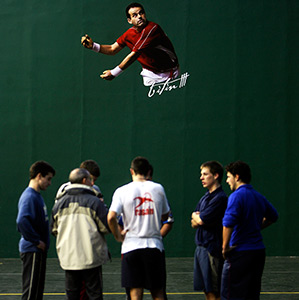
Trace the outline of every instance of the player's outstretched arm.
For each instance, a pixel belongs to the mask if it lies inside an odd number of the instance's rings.
[[[86,34],[85,35],[81,37],[81,43],[85,48],[90,49],[98,53],[100,53],[108,55],[114,55],[119,52],[122,48],[117,42],[114,43],[110,45],[101,45],[93,41],[91,37]]]
[[[112,80],[119,75],[127,68],[133,63],[136,61],[139,55],[137,52],[132,52],[126,56],[122,62],[118,66],[111,70],[105,70],[102,75],[100,75],[101,78],[105,80],[111,81]]]
[[[114,55],[116,54],[123,49],[116,41],[115,43],[114,43],[110,45],[100,45],[100,49],[99,52],[103,54],[110,55]]]

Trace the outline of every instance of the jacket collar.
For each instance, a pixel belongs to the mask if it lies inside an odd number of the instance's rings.
[[[80,184],[74,183],[76,184],[71,184],[66,187],[65,190],[67,192],[71,190],[76,189],[87,190],[95,194],[96,196],[96,190],[92,187],[88,186],[84,184]]]

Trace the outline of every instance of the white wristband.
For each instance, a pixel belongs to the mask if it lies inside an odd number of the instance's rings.
[[[119,76],[119,75],[124,71],[118,66],[116,67],[109,72],[111,72],[111,76],[112,75],[115,77]]]
[[[100,52],[100,44],[94,42],[92,48],[92,50],[96,52]]]

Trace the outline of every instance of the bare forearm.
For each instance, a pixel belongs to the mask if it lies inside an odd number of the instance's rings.
[[[117,224],[116,214],[113,212],[109,212],[108,214],[107,221],[110,229],[113,235],[117,241],[122,242],[123,240],[123,238],[119,229],[118,222]]]
[[[119,67],[123,70],[125,70],[127,68],[136,61],[139,55],[135,52],[131,52],[131,53],[127,55],[119,65]]]
[[[223,230],[223,247],[222,245],[223,250],[229,248],[229,244],[230,240],[233,230],[233,228],[229,227],[225,227],[224,225]]]
[[[114,43],[110,45],[102,45],[97,43],[93,41],[93,39],[86,34],[87,35],[82,36],[81,40],[81,44],[86,48],[94,51],[97,52],[108,55],[114,55],[119,52],[122,48],[117,42]]]
[[[163,224],[163,225],[160,230],[161,235],[163,238],[171,231],[173,224],[174,223],[167,223]]]
[[[118,66],[111,70],[105,70],[102,75],[99,76],[105,80],[111,81],[112,80],[120,74],[121,74],[121,72],[127,68],[138,58],[138,54],[134,53],[136,52],[131,52],[130,54],[126,56],[123,60]],[[118,45],[117,42],[116,44]]]
[[[100,45],[100,53],[108,55],[114,55],[118,53],[122,48],[118,47],[117,48],[112,45]]]
[[[199,226],[204,225],[204,223],[201,219],[200,216],[200,212],[198,211],[194,212],[193,212],[191,216],[191,225],[193,228],[197,228]]]
[[[230,246],[230,241],[233,230],[233,228],[223,226],[223,241],[222,252],[224,259],[226,259],[228,255],[229,252],[233,250],[233,249],[237,247],[238,246],[234,245]]]

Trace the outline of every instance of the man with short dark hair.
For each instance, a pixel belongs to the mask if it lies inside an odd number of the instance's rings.
[[[94,184],[96,180],[100,177],[100,168],[96,161],[89,159],[82,162],[79,167],[85,169],[89,171],[91,178]]]
[[[109,55],[114,55],[127,46],[131,51],[118,66],[111,70],[104,71],[100,78],[107,80],[112,80],[137,60],[141,63],[143,69],[141,73],[145,87],[157,83],[164,82],[168,79],[173,79],[179,76],[179,66],[177,57],[172,43],[159,25],[147,20],[144,8],[140,3],[131,3],[126,9],[127,22],[133,26],[128,30],[111,45],[104,45],[93,42],[93,41],[87,34],[80,39],[83,46],[96,52]]]
[[[198,203],[195,210],[192,214],[191,219],[191,226],[196,229],[195,241],[197,245],[194,256],[194,290],[199,291],[204,291],[207,300],[213,300],[220,299],[220,285],[223,262],[221,249],[222,245],[222,220],[227,204],[227,197],[222,188],[221,183],[223,175],[223,167],[218,161],[207,161],[200,166],[201,174],[200,179],[204,188],[208,190]]]
[[[100,200],[103,201],[104,201],[102,192],[101,191],[99,187],[95,183],[98,178],[100,175],[100,169],[98,164],[96,161],[92,160],[89,159],[89,160],[82,161],[79,168],[82,168],[87,170],[90,174],[91,182],[92,182],[92,186]],[[68,182],[61,185],[56,194],[56,200],[62,196],[65,191],[65,188],[71,183],[69,182]]]
[[[56,202],[52,210],[52,232],[56,237],[56,248],[61,267],[65,270],[67,299],[80,299],[80,294],[82,286],[82,282],[85,282],[86,291],[89,300],[102,300],[102,265],[109,259],[108,250],[104,234],[109,233],[109,228],[107,224],[107,215],[108,211],[103,202],[99,201],[92,186],[92,180],[89,172],[85,169],[81,168],[77,168],[72,171],[69,176],[70,185],[65,188],[65,192]]]
[[[221,293],[221,299],[225,300],[230,299],[240,300],[247,299],[256,300],[260,299],[261,280],[265,262],[265,247],[262,239],[261,230],[274,222],[278,219],[278,213],[271,203],[266,200],[266,198],[252,188],[250,184],[251,178],[251,171],[249,165],[241,161],[236,161],[226,166],[227,176],[227,182],[233,192],[229,197],[228,204],[223,220],[223,247],[222,251],[225,259],[222,276]]]
[[[163,288],[165,285],[165,258],[163,254],[164,247],[160,231],[161,221],[165,221],[168,217],[170,208],[163,187],[159,184],[146,179],[150,169],[150,165],[147,159],[143,157],[136,157],[131,164],[130,172],[132,177],[132,182],[117,189],[114,193],[108,216],[108,223],[113,234],[116,240],[122,242],[122,286],[126,288],[130,288],[130,295],[132,300],[140,300],[143,296],[143,288],[149,289],[153,299],[164,299]],[[117,217],[122,214],[124,229],[121,233],[118,226]]]
[[[50,241],[49,236],[49,224],[47,210],[45,203],[39,191],[45,190],[51,185],[51,181],[55,173],[54,168],[45,161],[37,161],[30,167],[29,174],[30,178],[29,185],[22,194],[19,201],[18,208],[17,224],[18,230],[22,234],[19,244],[20,255],[23,263],[22,280],[22,299],[31,300],[42,299],[45,280],[47,253]]]

